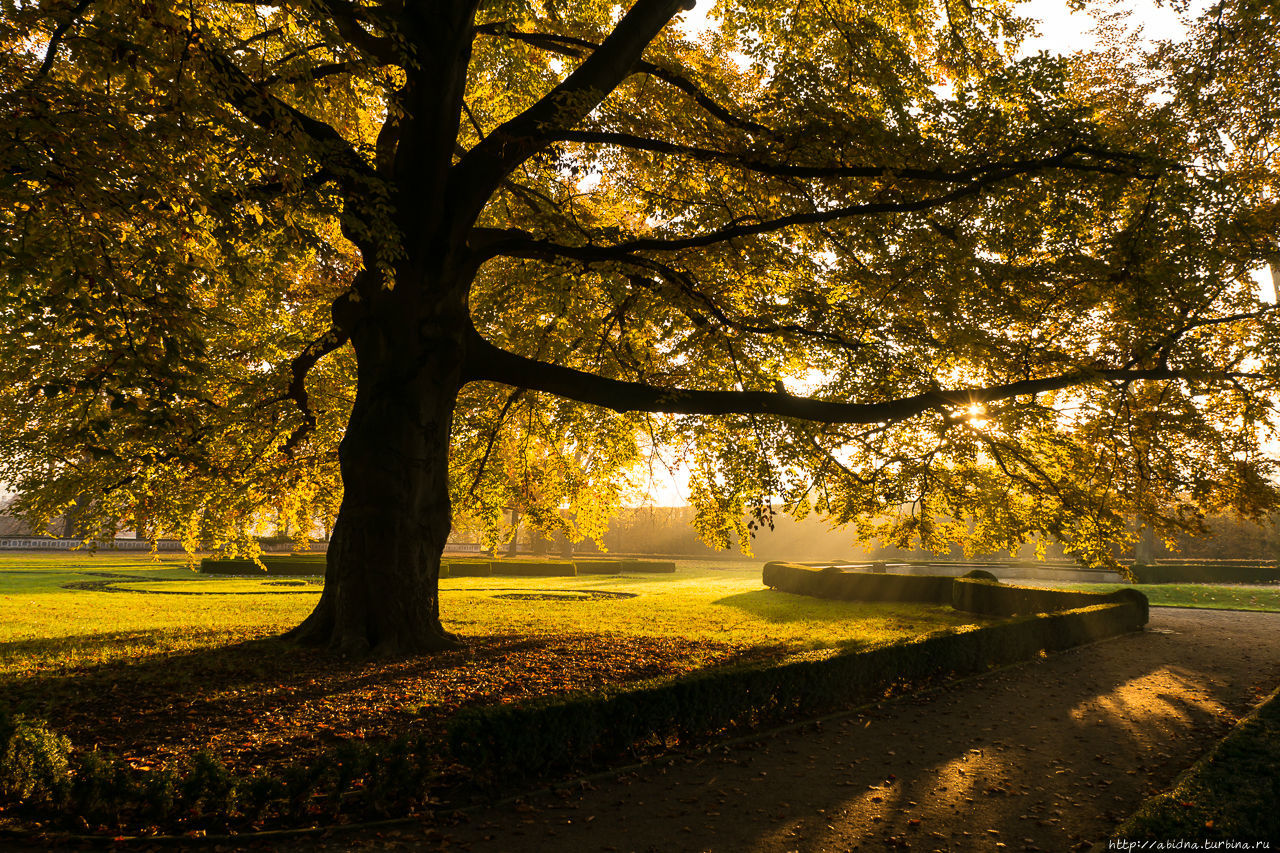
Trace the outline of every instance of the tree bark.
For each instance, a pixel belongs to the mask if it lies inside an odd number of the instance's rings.
[[[511,521],[512,533],[510,541],[505,555],[512,558],[518,554],[519,546],[519,522],[520,516],[518,508],[512,506],[510,515]]]
[[[1140,530],[1139,539],[1135,546],[1135,555],[1134,562],[1138,565],[1148,565],[1154,563],[1157,542],[1154,530],[1147,525],[1143,525]]]
[[[350,421],[338,452],[345,494],[328,548],[325,588],[314,612],[287,636],[305,644],[326,646],[343,654],[393,656],[431,652],[459,647],[459,641],[440,622],[438,582],[441,556],[452,524],[448,487],[449,440],[461,369],[461,342],[449,329],[420,327],[394,341],[378,323],[363,323],[359,334],[352,335],[358,362],[358,390]]]

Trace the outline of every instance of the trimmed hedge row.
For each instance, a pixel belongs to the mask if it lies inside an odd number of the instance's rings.
[[[763,567],[763,583],[767,586],[793,593],[842,600],[879,601],[917,601],[948,604],[952,601],[951,577],[881,573],[869,574],[843,571],[840,567],[813,567],[787,562],[769,562]]]
[[[491,562],[485,561],[465,560],[461,561],[443,561],[441,565],[440,577],[488,577],[493,574]]]
[[[651,573],[674,573],[676,570],[676,564],[672,561],[651,561],[627,559],[623,561],[623,572]]]
[[[441,561],[440,577],[482,577],[495,576],[554,577],[571,577],[579,574],[674,573],[677,565],[671,561],[615,560],[573,561],[533,560],[490,560],[470,558],[446,558]],[[326,555],[322,553],[289,555],[264,555],[260,557],[268,575],[321,575],[325,573]],[[246,558],[211,558],[201,560],[200,571],[205,573],[233,575],[263,575],[263,570],[254,561]]]
[[[1131,817],[1116,828],[1111,838],[1128,840],[1156,840],[1187,839],[1252,841],[1280,839],[1280,725],[1280,690],[1276,690],[1257,708],[1243,719],[1225,738],[1178,778],[1171,790],[1150,799]]]
[[[579,575],[591,574],[596,575],[607,575],[620,574],[623,570],[623,562],[619,560],[574,560],[574,566]]]
[[[491,562],[492,575],[510,576],[543,577],[576,576],[575,564],[567,561],[533,561],[500,560]]]
[[[962,578],[931,576],[846,572],[840,567],[813,567],[795,563],[769,562],[763,568],[764,585],[788,592],[831,599],[869,601],[908,601],[949,604],[957,610],[998,617],[1064,611],[1108,602],[1129,603],[1134,607],[1137,629],[1148,622],[1148,604],[1145,596],[1133,589],[1120,590],[1109,594],[1020,587],[998,583],[989,573],[977,570]]]
[[[1143,584],[1174,583],[1239,583],[1246,584],[1269,583],[1280,583],[1280,571],[1274,564],[1198,563],[1160,563],[1147,565],[1139,564],[1132,566],[1135,582]]]
[[[1124,589],[1109,593],[1084,592],[1011,586],[978,578],[954,578],[951,587],[951,605],[957,610],[998,617],[1063,611],[1110,601],[1132,604],[1140,621],[1134,626],[1135,630],[1146,624],[1149,614],[1147,598],[1137,590]]]
[[[890,689],[950,676],[970,674],[1131,630],[1138,619],[1133,602],[1103,604],[1060,613],[1035,615],[981,628],[973,626],[936,633],[867,650],[839,652],[831,657],[724,667],[677,680],[516,704],[467,709],[456,715],[449,724],[449,744],[454,757],[480,775],[514,781],[534,773],[561,771],[625,757],[637,746],[663,746],[672,740],[701,740],[727,729],[761,725],[823,713],[882,698]]]
[[[260,558],[266,569],[265,573],[253,560],[245,558],[205,558],[201,560],[200,569],[201,573],[236,575],[300,575],[313,576],[325,574],[326,557],[324,553],[292,555],[271,555],[263,554]]]

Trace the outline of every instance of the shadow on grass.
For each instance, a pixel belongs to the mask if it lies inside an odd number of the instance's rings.
[[[101,747],[145,766],[178,764],[198,749],[208,749],[236,770],[286,766],[319,754],[349,740],[382,740],[413,733],[443,743],[445,721],[462,706],[505,702],[649,679],[689,670],[696,656],[716,663],[733,661],[743,653],[726,645],[708,657],[707,645],[672,639],[629,638],[627,643],[603,643],[594,635],[551,637],[488,636],[459,651],[408,659],[356,660],[270,638],[229,641],[226,633],[208,632],[204,648],[172,650],[172,636],[159,632],[122,632],[114,634],[0,644],[0,656],[17,654],[56,657],[61,650],[99,648],[117,659],[0,678],[0,709],[43,719],[78,748]],[[129,646],[133,653],[122,659],[120,645]]]
[[[764,589],[732,595],[716,600],[714,604],[738,608],[760,618],[775,622],[823,622],[847,624],[853,621],[871,620],[888,622],[905,620],[910,623],[929,619],[930,615],[952,611],[948,608],[912,602],[871,602],[830,600],[804,596],[796,596],[770,589]],[[925,624],[921,632],[946,626],[940,623]],[[908,624],[903,627],[912,628],[915,624]]]

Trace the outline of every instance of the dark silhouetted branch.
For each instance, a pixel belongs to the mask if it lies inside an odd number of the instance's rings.
[[[469,342],[467,379],[486,380],[548,393],[621,412],[642,411],[692,415],[766,414],[824,423],[886,424],[903,421],[931,410],[988,403],[1011,398],[1101,383],[1126,383],[1143,380],[1203,380],[1214,377],[1168,369],[1127,370],[1105,369],[1082,369],[1054,376],[984,387],[930,390],[908,397],[874,403],[850,403],[802,397],[782,392],[704,390],[658,387],[644,383],[612,379],[567,367],[541,362],[502,350],[473,333]]]
[[[604,41],[561,82],[529,108],[498,127],[468,152],[453,168],[450,196],[465,217],[473,218],[510,172],[549,143],[549,134],[557,130],[572,127],[586,117],[631,72],[648,45],[676,13],[693,5],[687,0],[637,0]]]

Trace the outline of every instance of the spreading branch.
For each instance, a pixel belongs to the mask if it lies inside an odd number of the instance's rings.
[[[290,383],[280,400],[293,400],[302,416],[302,422],[289,436],[281,446],[281,453],[291,458],[303,440],[314,431],[317,425],[315,414],[310,405],[310,398],[306,386],[306,378],[312,368],[323,358],[345,344],[348,339],[348,335],[335,327],[330,329],[325,335],[309,344],[290,364]]]
[[[664,388],[644,383],[613,379],[559,365],[542,362],[502,350],[473,331],[468,346],[468,380],[485,380],[548,393],[620,412],[642,411],[689,415],[766,414],[823,423],[886,424],[900,422],[929,411],[989,403],[1012,398],[1101,383],[1123,384],[1143,380],[1182,380],[1201,381],[1222,377],[1165,368],[1131,370],[1113,369],[1079,369],[1052,376],[983,387],[929,390],[912,396],[875,403],[849,403],[798,396],[779,391],[736,391]]]
[[[497,128],[467,153],[453,168],[450,197],[463,215],[472,220],[506,177],[518,166],[550,143],[549,133],[576,125],[601,103],[630,73],[649,44],[679,11],[693,7],[689,0],[637,0],[608,36],[572,73],[534,104]]]
[[[588,245],[570,246],[537,239],[513,230],[506,231],[508,239],[495,239],[495,231],[486,232],[484,258],[499,256],[541,258],[560,257],[584,261],[633,260],[641,252],[668,252],[709,247],[737,239],[784,230],[789,227],[827,223],[854,217],[918,212],[944,206],[979,194],[989,188],[1015,177],[1043,171],[1056,161],[1066,160],[1063,154],[1053,157],[985,172],[949,192],[903,201],[866,202],[821,210],[797,213],[752,222],[736,221],[715,230],[671,239],[643,238],[607,246]]]
[[[369,178],[373,176],[373,171],[346,138],[332,126],[297,109],[271,94],[261,85],[253,81],[228,57],[215,49],[197,33],[197,42],[216,74],[222,77],[229,103],[250,121],[268,131],[303,137],[318,149],[318,157],[333,173],[344,176]]]
[[[82,16],[93,0],[79,0],[65,20],[58,24],[51,35],[46,49],[44,58],[35,75],[27,84],[27,89],[36,86],[51,70],[62,42],[68,32]]]
[[[644,60],[635,63],[634,71],[654,77],[685,93],[710,114],[725,124],[757,134],[769,135],[770,129],[741,115],[732,108],[721,104],[688,76]],[[504,37],[530,44],[545,50],[573,58],[578,58],[599,48],[600,44],[585,39],[555,34],[521,32],[499,24],[477,26],[476,33]]]
[[[1005,161],[996,161],[958,170],[887,167],[880,165],[802,165],[757,159],[719,150],[649,138],[627,133],[568,129],[556,132],[549,137],[554,141],[574,142],[587,145],[603,145],[677,155],[700,161],[721,163],[730,167],[777,177],[805,179],[858,178],[880,178],[958,184],[968,183],[995,173],[1021,174],[1028,171],[1051,170],[1142,176],[1131,163],[1132,155],[1085,147],[1072,147],[1050,157]],[[1095,161],[1083,160],[1081,156],[1095,158]]]

